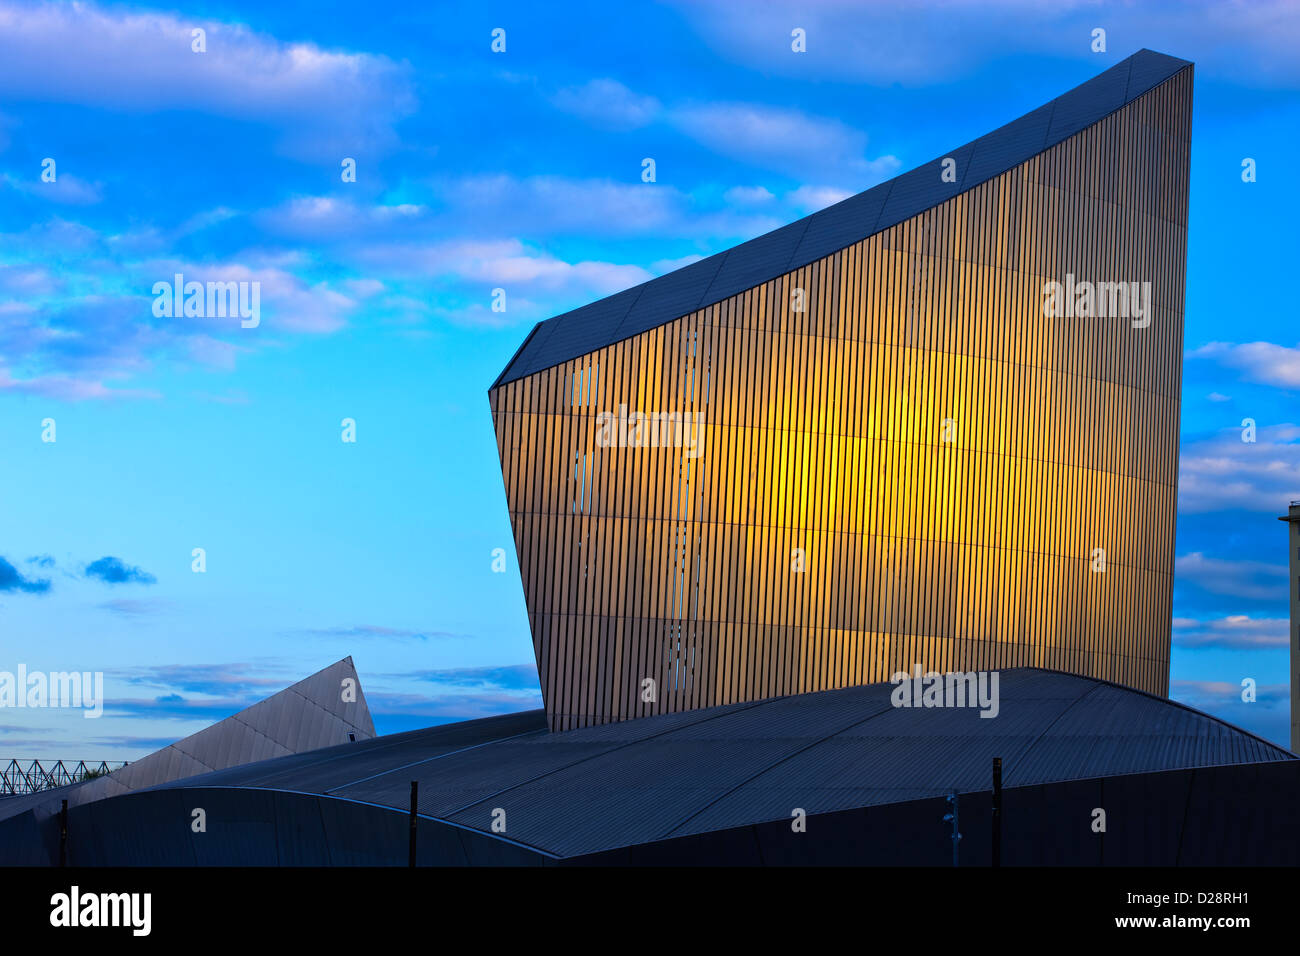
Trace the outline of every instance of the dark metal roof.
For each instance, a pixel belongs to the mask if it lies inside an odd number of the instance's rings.
[[[793,807],[813,814],[989,789],[992,757],[1003,757],[1005,787],[1013,787],[1122,774],[1297,759],[1284,749],[1181,704],[1093,679],[1034,669],[1000,671],[1000,714],[991,720],[968,708],[895,708],[888,683],[689,711],[558,733],[549,733],[541,710],[409,732],[219,771],[153,788],[240,787],[309,793],[406,810],[411,780],[418,780],[420,814],[489,834],[495,807],[506,810],[509,839],[560,858],[691,834],[789,818]]]
[[[913,170],[788,225],[700,261],[536,325],[494,384],[493,388],[662,325],[824,257],[916,215],[1009,170],[1111,114],[1189,66],[1191,62],[1144,49],[1039,108],[998,129]],[[943,158],[955,158],[958,182],[945,184],[939,175]]]

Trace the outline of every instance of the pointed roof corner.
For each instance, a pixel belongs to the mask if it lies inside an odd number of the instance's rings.
[[[490,390],[654,328],[804,266],[906,220],[1007,171],[1108,116],[1194,64],[1189,61],[1144,48],[1046,104],[988,134],[861,193],[766,234],[669,273],[535,325]],[[955,158],[962,177],[955,184],[935,175],[944,159]]]

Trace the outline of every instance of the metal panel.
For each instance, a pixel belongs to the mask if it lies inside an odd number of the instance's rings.
[[[672,283],[646,283],[609,345],[493,389],[490,400],[543,697],[552,730],[884,680],[897,671],[1046,667],[1104,678],[1160,694],[1167,693],[1177,482],[1192,70],[1153,54],[1173,75],[1124,106],[1127,71],[1111,71],[1041,112],[954,153],[963,191],[942,182],[938,160],[839,206],[826,222],[876,217],[871,236],[671,322],[638,332],[648,316],[683,308],[788,251],[795,228],[694,265]],[[1147,319],[1047,317],[1043,305],[1047,282],[1150,283]],[[969,189],[1006,143],[1023,150],[1092,119],[1083,129]],[[795,250],[825,240],[814,216]],[[637,413],[671,416],[637,426]]]

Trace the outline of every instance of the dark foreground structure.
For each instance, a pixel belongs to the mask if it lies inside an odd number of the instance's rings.
[[[421,865],[953,865],[948,793],[958,793],[961,865],[989,865],[991,858],[991,769],[994,756],[1004,761],[1001,860],[1004,865],[1215,865],[1300,863],[1300,809],[1290,795],[1300,790],[1300,759],[1278,747],[1182,705],[1095,679],[1025,668],[1001,673],[997,718],[980,717],[979,708],[895,707],[888,683],[657,716],[557,733],[549,731],[542,711],[470,721],[336,746],[211,773],[74,807],[68,817],[67,861],[71,865],[407,865],[409,850],[411,781],[418,785],[416,862]],[[27,821],[0,821],[0,860],[48,865],[58,860],[58,820],[36,829]],[[206,814],[206,833],[191,827],[196,807]]]

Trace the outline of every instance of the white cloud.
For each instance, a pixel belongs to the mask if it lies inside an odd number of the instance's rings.
[[[1254,600],[1285,600],[1288,571],[1286,566],[1253,561],[1234,561],[1211,558],[1199,551],[1175,558],[1175,577],[1180,582],[1187,582],[1208,593],[1232,596]]]
[[[1243,687],[1240,682],[1195,680],[1172,680],[1170,688],[1171,698],[1203,710],[1219,710],[1225,705],[1243,704],[1241,697]],[[1257,685],[1257,700],[1259,705],[1269,705],[1287,702],[1289,695],[1289,684],[1261,685]]]
[[[762,186],[747,187],[743,186],[736,186],[726,191],[723,198],[727,203],[735,205],[755,205],[769,203],[775,199],[775,195],[769,190]]]
[[[705,258],[698,254],[690,254],[676,259],[667,259],[659,260],[651,264],[651,270],[657,275],[663,275],[685,267]]]
[[[136,244],[129,234],[102,237],[69,224],[52,221],[16,234],[0,235],[0,255],[28,259],[0,265],[0,391],[40,395],[72,401],[158,396],[152,389],[131,387],[129,379],[150,372],[158,360],[172,360],[230,371],[241,354],[272,344],[282,344],[287,333],[325,334],[341,329],[363,301],[384,291],[379,281],[365,278],[322,281],[302,276],[291,270],[302,265],[300,254],[248,251],[220,261],[205,262],[164,257],[138,259],[115,254]],[[178,272],[188,281],[259,282],[261,324],[255,334],[241,328],[239,318],[158,317],[153,314],[154,283],[173,281]]]
[[[346,317],[357,304],[356,300],[327,282],[310,282],[291,272],[260,262],[257,257],[249,257],[246,262],[201,263],[172,260],[158,260],[141,264],[134,271],[145,277],[148,291],[156,281],[174,282],[174,274],[181,273],[186,282],[256,282],[260,284],[261,332],[265,334],[283,331],[299,333],[331,333],[346,325]],[[190,334],[208,334],[214,331],[236,333],[240,325],[236,319],[214,318],[171,320],[182,323]]]
[[[814,212],[839,202],[855,194],[851,192],[831,187],[819,187],[804,185],[786,195],[785,199],[795,207],[807,213]]]
[[[298,197],[250,217],[259,228],[271,234],[303,240],[346,242],[349,247],[359,240],[374,240],[389,246],[442,242],[447,235],[458,235],[466,241],[492,241],[505,234],[538,239],[553,236],[671,239],[675,238],[732,242],[751,238],[798,217],[800,211],[790,203],[785,216],[780,203],[770,204],[762,212],[715,207],[670,185],[547,176],[518,177],[497,173],[438,180],[429,185],[437,197],[426,204],[375,206],[332,196]]]
[[[20,179],[6,174],[0,175],[0,182],[27,195],[59,204],[74,205],[90,205],[102,201],[102,185],[98,183],[90,183],[74,175],[59,172],[54,182],[45,182],[35,175],[29,180]]]
[[[429,212],[426,207],[414,204],[382,205],[368,205],[328,196],[308,196],[291,199],[275,207],[256,213],[252,218],[258,226],[279,235],[297,238],[319,240],[344,238],[353,239],[359,236],[392,234],[392,230],[421,223]]]
[[[1248,381],[1289,389],[1300,389],[1300,348],[1292,348],[1268,342],[1258,341],[1244,344],[1212,342],[1188,353],[1188,359],[1207,359],[1237,371]]]
[[[581,294],[600,297],[640,283],[652,277],[648,271],[638,266],[591,260],[567,261],[548,253],[531,249],[518,239],[454,240],[425,243],[379,243],[358,250],[357,256],[376,273],[390,276],[423,278],[444,277],[480,285],[486,301],[490,288],[507,287],[508,302],[516,291]]]
[[[292,140],[285,144],[296,153],[309,153],[362,139],[375,149],[392,142],[392,122],[414,109],[407,67],[377,55],[326,50],[310,43],[288,43],[239,25],[157,11],[125,11],[89,3],[29,5],[0,0],[0,94],[9,99],[66,102],[135,111],[183,109],[288,126]],[[207,53],[192,52],[192,29],[206,29]]]
[[[653,97],[639,95],[614,79],[602,78],[580,87],[564,89],[551,100],[560,110],[584,117],[595,125],[625,129],[638,128],[657,121],[668,125],[715,153],[794,175],[806,175],[811,169],[851,179],[857,188],[866,188],[896,172],[900,165],[897,157],[885,156],[869,161],[865,156],[866,135],[836,119],[815,116],[797,109],[742,102],[677,103],[664,107]],[[735,187],[726,194],[727,201],[749,205],[773,199],[771,191],[761,187]]]
[[[714,152],[760,166],[798,175],[814,170],[830,171],[842,177],[854,177],[864,180],[862,188],[886,177],[898,168],[899,161],[891,155],[868,161],[865,156],[867,137],[838,120],[814,116],[798,110],[751,103],[709,103],[679,107],[671,111],[668,118],[674,126]]]
[[[33,297],[52,294],[60,288],[60,280],[49,270],[36,264],[7,264],[0,262],[0,295],[9,294],[29,300]],[[6,303],[0,300],[0,312],[7,306],[15,310],[21,303]]]
[[[1289,647],[1289,621],[1285,618],[1252,618],[1247,615],[1233,615],[1222,618],[1209,620],[1178,618],[1173,619],[1173,642],[1180,646],[1190,648],[1204,648],[1208,647],[1239,650],[1270,650]]]
[[[827,77],[879,84],[934,85],[970,75],[987,61],[992,50],[1001,58],[1026,56],[1038,65],[1044,56],[1097,62],[1103,58],[1089,52],[1090,29],[1105,26],[1111,47],[1105,66],[1141,47],[1147,38],[1160,38],[1149,46],[1196,62],[1198,75],[1204,71],[1233,80],[1289,87],[1300,74],[1300,18],[1290,0],[1231,3],[1202,0],[1103,6],[1088,0],[1070,0],[1046,6],[1038,0],[881,0],[869,4],[856,0],[823,0],[795,8],[777,0],[751,0],[738,17],[733,0],[672,0],[684,18],[720,56],[770,76],[805,79]],[[791,52],[791,30],[796,26],[806,30],[807,53]],[[1033,68],[1025,70],[1025,83],[1041,83],[1051,72]]]
[[[609,129],[625,130],[643,127],[653,121],[661,111],[661,104],[652,96],[638,95],[618,81],[608,78],[597,78],[581,86],[562,89],[551,100],[557,108],[585,119],[593,125]]]
[[[136,398],[159,398],[160,394],[153,390],[141,389],[111,388],[102,381],[66,375],[41,375],[15,379],[7,368],[0,366],[0,394],[7,392],[32,395],[66,401]]]
[[[577,179],[548,175],[517,178],[503,173],[461,178],[441,185],[442,200],[498,233],[527,234],[543,230],[550,232],[568,231],[603,234],[661,234],[664,229],[680,228],[690,198],[671,185],[594,179]]]
[[[1179,492],[1179,512],[1190,513],[1235,510],[1281,514],[1290,500],[1300,499],[1300,430],[1293,424],[1259,427],[1255,442],[1242,442],[1242,429],[1230,428],[1215,437],[1184,443],[1180,459]]]

